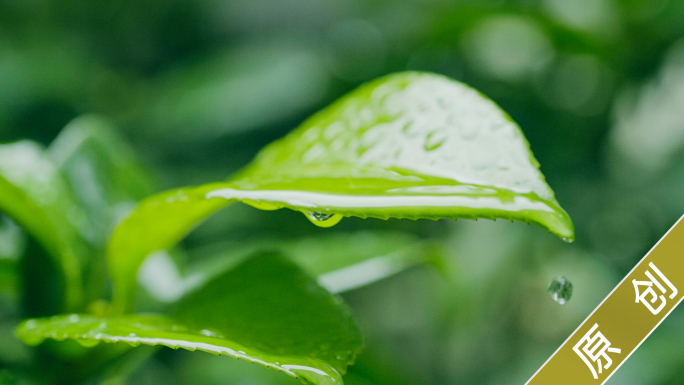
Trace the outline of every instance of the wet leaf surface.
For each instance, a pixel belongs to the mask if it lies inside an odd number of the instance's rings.
[[[124,342],[134,346],[144,344],[203,351],[253,362],[316,385],[342,384],[342,376],[362,348],[361,334],[346,306],[337,298],[330,294],[289,260],[274,254],[262,254],[249,259],[228,272],[216,278],[181,300],[173,316],[149,315],[129,315],[107,318],[73,314],[25,321],[18,328],[18,335],[26,344],[37,345],[47,338],[59,340],[73,339],[85,346],[94,346],[101,342]]]

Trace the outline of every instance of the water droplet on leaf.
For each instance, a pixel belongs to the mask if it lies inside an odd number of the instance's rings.
[[[555,277],[550,283],[547,290],[553,300],[561,305],[563,305],[570,300],[573,290],[573,286],[571,282],[564,277]]]
[[[316,225],[320,227],[325,227],[323,228],[331,227],[340,222],[342,215],[336,214],[328,214],[316,211],[314,212],[306,212],[305,214],[310,221]]]
[[[435,131],[428,134],[423,145],[424,149],[427,151],[432,151],[440,147],[446,141],[446,137],[442,131]]]

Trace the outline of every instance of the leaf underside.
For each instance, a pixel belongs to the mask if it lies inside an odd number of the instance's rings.
[[[262,254],[249,259],[227,273],[218,277],[180,301],[173,316],[149,315],[129,315],[107,318],[73,314],[25,321],[18,327],[18,335],[27,344],[38,344],[46,338],[60,340],[73,339],[88,347],[101,342],[124,342],[135,346],[139,344],[164,346],[203,351],[249,361],[277,370],[308,383],[319,385],[342,384],[342,376],[362,347],[362,339],[349,311],[340,301],[319,286],[293,263],[275,254]]]

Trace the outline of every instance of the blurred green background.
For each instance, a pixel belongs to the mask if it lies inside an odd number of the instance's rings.
[[[578,241],[569,245],[535,227],[500,221],[417,221],[344,219],[335,229],[316,229],[301,214],[289,211],[263,212],[244,205],[234,205],[206,222],[183,243],[187,252],[179,261],[202,256],[201,247],[264,237],[295,239],[339,232],[390,230],[409,232],[441,244],[446,257],[441,270],[427,266],[416,267],[388,279],[344,294],[366,334],[367,347],[346,378],[348,385],[523,384],[684,212],[684,1],[680,0],[200,0],[90,1],[68,0],[0,0],[0,143],[29,137],[48,146],[70,120],[89,112],[111,118],[145,163],[158,190],[220,180],[247,163],[261,147],[291,130],[305,118],[363,82],[394,71],[419,70],[437,72],[468,83],[496,101],[519,123],[558,199],[575,221]],[[161,349],[146,363],[116,381],[131,384],[296,384],[295,380],[257,366],[207,354]],[[663,385],[684,383],[684,308],[676,310],[607,383]],[[0,384],[4,367],[31,362],[37,353],[10,337],[20,312],[15,298],[0,296]],[[25,240],[18,229],[4,219],[0,226],[0,264],[21,254]],[[562,307],[550,299],[545,288],[554,276],[566,276],[574,285],[574,297]]]

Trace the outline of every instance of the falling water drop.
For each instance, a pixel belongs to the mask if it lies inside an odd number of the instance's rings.
[[[336,214],[328,214],[316,211],[312,212],[306,212],[305,214],[308,219],[317,226],[326,228],[331,227],[339,223],[342,218],[342,215]]]
[[[553,300],[561,305],[563,305],[569,301],[572,295],[573,290],[573,286],[571,282],[564,277],[559,277],[554,278],[550,283],[548,287],[547,291]]]

